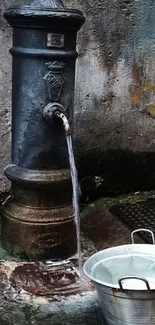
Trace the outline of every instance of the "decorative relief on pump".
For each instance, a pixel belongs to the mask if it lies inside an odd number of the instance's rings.
[[[47,47],[51,47],[62,48],[64,47],[64,42],[65,38],[64,34],[60,34],[48,33],[47,38]]]
[[[48,92],[50,102],[51,101],[58,101],[59,99],[64,86],[65,80],[66,80],[64,75],[63,73],[65,66],[65,62],[55,61],[54,62],[50,62],[46,63],[46,67],[47,66],[49,71],[48,72],[44,77],[45,83],[46,81]]]

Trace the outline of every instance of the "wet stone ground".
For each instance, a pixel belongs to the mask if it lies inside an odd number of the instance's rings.
[[[62,264],[54,264],[50,261],[46,261],[37,263],[33,262],[22,262],[10,256],[0,247],[0,325],[67,325],[82,325],[105,325],[94,288],[84,276],[80,282],[76,256],[66,261]],[[101,199],[91,204],[82,211],[81,216],[82,240],[82,256],[83,262],[90,255],[99,250],[116,245],[127,244],[131,242],[130,235],[130,231],[117,219],[109,212],[109,207],[114,204],[128,202],[136,202],[144,199],[148,197],[155,197],[153,192],[146,192],[142,193],[135,193],[131,195],[110,199]],[[142,242],[137,236],[137,242]]]
[[[127,195],[121,196],[114,198],[106,198],[100,199],[91,204],[85,209],[83,211],[81,220],[82,230],[87,237],[92,241],[94,245],[97,250],[101,250],[109,247],[126,244],[131,244],[131,230],[127,228],[124,224],[113,215],[109,211],[110,207],[116,204],[130,203],[134,203],[146,200],[148,198],[155,198],[155,192],[151,191],[149,192],[137,192]],[[142,242],[137,235],[135,238],[139,243]]]

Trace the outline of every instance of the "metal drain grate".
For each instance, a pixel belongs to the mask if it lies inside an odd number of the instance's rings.
[[[132,230],[137,230],[135,229],[143,228],[152,230],[155,235],[155,199],[151,198],[147,199],[149,200],[133,203],[135,204],[127,203],[114,205],[109,208],[109,211],[123,222],[126,226]],[[140,237],[147,243],[152,243],[152,240],[149,234],[145,233],[140,233],[139,236]]]

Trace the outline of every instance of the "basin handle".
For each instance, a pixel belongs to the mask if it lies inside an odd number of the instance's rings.
[[[125,276],[121,278],[118,280],[118,283],[121,291],[127,290],[128,289],[124,289],[123,286],[122,282],[123,280],[134,279],[142,281],[146,284],[146,287],[148,291],[151,291],[149,283],[147,280],[147,279],[135,276]]]
[[[155,244],[155,237],[153,231],[149,230],[150,229],[145,229],[141,228],[141,229],[134,230],[131,234],[131,240],[132,244],[135,244],[134,239],[134,234],[140,232],[147,232],[151,234],[152,238],[152,244]]]

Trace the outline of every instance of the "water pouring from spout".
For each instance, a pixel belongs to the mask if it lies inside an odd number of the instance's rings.
[[[69,156],[69,160],[70,166],[71,176],[73,191],[73,205],[75,221],[76,225],[77,245],[77,254],[78,258],[79,268],[80,275],[82,275],[82,269],[81,250],[81,245],[80,226],[80,216],[79,203],[80,187],[78,181],[78,177],[73,150],[73,145],[72,140],[70,126],[67,117],[62,113],[56,113],[57,116],[62,120],[66,135],[66,138]]]
[[[80,187],[79,187],[77,171],[75,163],[71,133],[69,122],[65,114],[64,115],[64,110],[63,106],[59,103],[50,103],[44,108],[43,113],[43,115],[46,120],[50,122],[56,118],[57,118],[61,119],[65,131],[67,144],[68,148],[69,160],[71,176],[73,191],[73,203],[74,217],[76,226],[77,246],[77,252],[79,268],[80,276],[81,278],[83,274],[82,268],[81,253],[81,246],[80,225],[80,218],[79,203]]]

